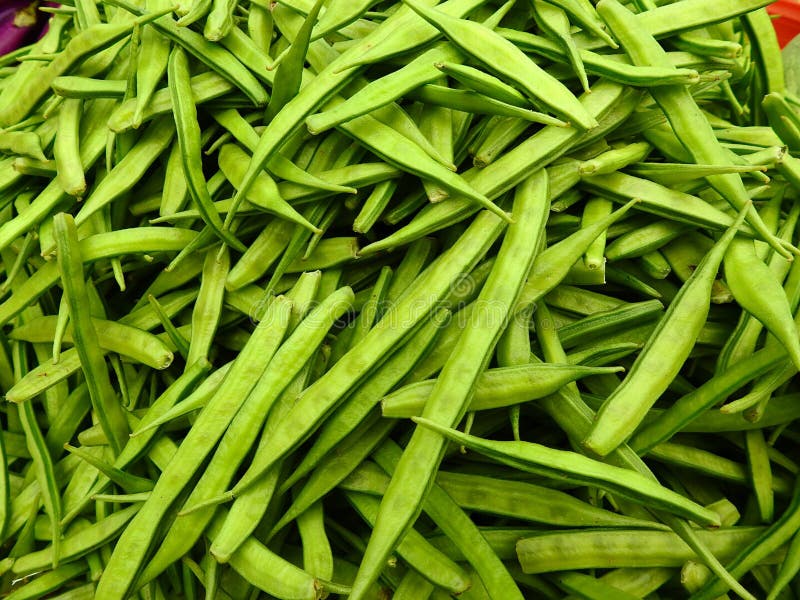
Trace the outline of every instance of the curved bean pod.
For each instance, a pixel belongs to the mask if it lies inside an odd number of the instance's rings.
[[[518,91],[498,78],[473,67],[455,62],[447,62],[444,58],[441,62],[437,62],[434,66],[440,71],[479,93],[495,99],[522,108],[530,107],[530,102]]]
[[[585,68],[581,59],[578,48],[572,36],[570,23],[566,12],[558,5],[562,2],[549,3],[544,0],[533,0],[534,16],[540,29],[551,37],[555,38],[566,54],[584,90],[589,92],[589,84]],[[600,23],[595,13],[593,23]]]
[[[726,282],[738,303],[747,311],[759,320],[783,345],[796,367],[800,368],[800,337],[795,326],[789,301],[779,281],[765,263],[757,255],[753,241],[738,239],[732,241],[725,254],[724,261]]]
[[[562,477],[565,472],[568,479],[594,485],[628,498],[683,516],[712,527],[719,527],[719,515],[693,502],[671,490],[638,473],[603,463],[570,451],[556,450],[530,442],[492,441],[461,433],[451,428],[443,427],[428,419],[421,417],[411,417],[416,423],[434,430],[450,439],[506,464],[531,472],[551,477]]]
[[[566,127],[569,123],[544,113],[506,103],[470,90],[453,89],[445,86],[426,84],[406,94],[408,98],[432,105],[450,108],[476,114],[486,114],[518,118],[527,122]]]
[[[75,196],[81,196],[86,189],[86,183],[84,175],[83,166],[80,161],[79,138],[79,129],[83,106],[82,101],[78,99],[68,99],[63,102],[59,111],[58,124],[58,130],[53,150],[59,182],[66,193]]]
[[[471,582],[466,572],[439,551],[429,544],[421,534],[412,528],[405,535],[397,546],[397,554],[416,570],[421,572],[430,580],[438,586],[457,594],[465,591],[471,586]],[[357,492],[346,492],[345,497],[365,521],[374,527],[379,514],[380,501],[368,495]],[[355,580],[351,596],[357,591],[356,584],[359,579]]]
[[[622,367],[585,367],[547,363],[488,369],[476,381],[474,395],[469,405],[469,411],[486,410],[509,406],[541,398],[554,392],[568,383],[587,376],[623,371]],[[382,399],[381,404],[383,417],[404,418],[421,415],[431,393],[437,381],[432,379],[411,384],[403,387]]]
[[[202,214],[204,222],[224,241],[236,249],[243,252],[246,247],[228,230],[223,228],[222,220],[214,209],[203,174],[199,124],[197,120],[196,106],[192,97],[188,63],[185,53],[179,48],[174,48],[170,55],[168,65],[168,79],[179,143],[189,192],[197,208]]]
[[[70,214],[59,213],[54,218],[59,269],[73,328],[75,347],[85,374],[93,407],[116,455],[121,450],[128,432],[128,426],[121,407],[117,402],[110,381],[106,364],[98,346],[97,337],[89,312],[89,300],[84,279],[83,264],[75,223]]]
[[[423,505],[423,509],[437,524],[461,551],[467,560],[471,564],[489,594],[506,598],[521,598],[522,594],[508,570],[493,551],[488,542],[468,516],[435,482]],[[374,459],[386,473],[393,474],[402,457],[402,448],[388,439],[374,454]]]
[[[192,313],[192,331],[188,353],[186,359],[187,365],[191,366],[198,361],[204,361],[208,359],[208,354],[221,318],[225,288],[224,283],[228,275],[230,267],[230,255],[227,247],[223,247],[220,252],[215,246],[207,251],[201,275],[200,289]]]
[[[463,508],[558,526],[571,527],[599,526],[604,527],[639,527],[647,529],[667,529],[662,525],[656,522],[624,516],[589,504],[560,491],[520,481],[513,481],[483,476],[442,471],[437,476],[437,482],[447,494]]]
[[[114,321],[91,317],[92,324],[97,334],[97,340],[100,347],[108,351],[124,355],[156,369],[165,369],[172,363],[173,355],[167,346],[157,337],[140,329]],[[44,343],[51,342],[55,335],[58,317],[54,316],[42,316],[15,328],[10,334],[9,338],[36,343]],[[66,330],[63,340],[68,343],[74,343],[72,328]]]
[[[152,98],[160,81],[165,73],[170,49],[169,41],[153,28],[147,27],[141,34],[141,42],[136,71],[136,107],[133,117],[134,128],[138,128],[142,121],[142,117]],[[169,8],[167,0],[148,0],[145,5],[148,12],[158,12]]]
[[[263,544],[253,537],[249,537],[231,558],[230,563],[236,572],[257,588],[271,595],[289,600],[318,600],[323,584],[308,573],[282,558],[270,550]],[[225,517],[224,508],[221,514],[212,521],[208,533],[213,538],[218,532]]]
[[[688,356],[706,319],[708,313],[712,286],[719,266],[726,251],[749,210],[749,206],[740,211],[738,218],[703,259],[671,303],[622,383],[607,400],[599,411],[591,430],[583,442],[584,447],[603,457],[629,437],[635,430],[646,412],[654,403],[680,369]]]

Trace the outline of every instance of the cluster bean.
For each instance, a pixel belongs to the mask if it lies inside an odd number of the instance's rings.
[[[59,6],[31,5],[50,15],[46,33],[0,60],[0,556],[0,598],[350,600],[728,598],[790,600],[800,595],[800,240],[800,95],[791,45],[781,54],[764,0],[280,0],[69,0]]]

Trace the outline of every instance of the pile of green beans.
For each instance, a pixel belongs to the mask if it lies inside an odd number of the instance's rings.
[[[177,0],[68,0],[50,8],[49,30],[36,42],[0,58],[0,436],[0,595],[1,599],[378,600],[669,599],[800,599],[800,126],[800,92],[785,74],[765,0]]]

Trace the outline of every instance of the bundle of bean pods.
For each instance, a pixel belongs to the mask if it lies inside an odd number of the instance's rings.
[[[70,0],[51,8],[49,30],[39,41],[0,58],[0,436],[0,593],[7,599],[363,599],[683,598],[799,598],[800,594],[800,390],[795,379],[799,364],[800,84],[784,66],[763,0],[599,0],[279,0]]]

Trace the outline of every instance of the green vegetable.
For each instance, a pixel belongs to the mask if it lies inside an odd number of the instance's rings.
[[[800,571],[800,382],[800,274],[797,226],[800,206],[800,98],[793,45],[780,54],[764,0],[531,0],[288,0],[272,3],[229,0],[79,0],[53,9],[47,34],[0,60],[0,388],[0,598],[271,598],[294,600],[397,598],[671,598],[685,590],[695,598],[784,598]]]

